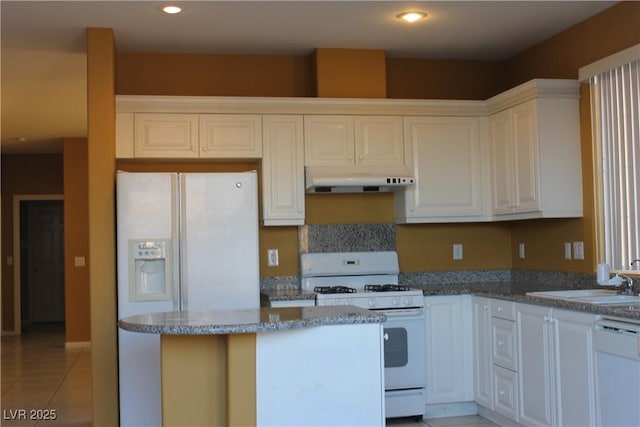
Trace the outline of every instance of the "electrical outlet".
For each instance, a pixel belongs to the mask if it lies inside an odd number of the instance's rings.
[[[565,259],[570,260],[572,259],[572,246],[571,242],[565,242],[564,245],[564,255]]]
[[[584,245],[582,241],[575,241],[577,242],[573,242],[573,247],[574,259],[579,260],[584,260]]]
[[[463,245],[461,244],[453,244],[453,259],[456,260],[462,260],[463,258]]]
[[[74,266],[77,267],[84,267],[85,265],[85,257],[81,256],[78,256],[74,257]]]
[[[268,262],[268,266],[272,267],[274,266],[278,266],[279,264],[279,258],[278,249],[268,249],[267,252]]]
[[[524,259],[525,257],[525,244],[523,243],[519,243],[519,258]]]

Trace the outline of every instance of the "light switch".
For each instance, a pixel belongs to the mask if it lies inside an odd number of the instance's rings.
[[[573,249],[574,259],[579,260],[583,260],[584,258],[584,245],[582,241],[575,241],[577,242],[573,242]]]
[[[564,245],[564,253],[565,259],[570,260],[572,259],[572,246],[571,242],[565,242]]]
[[[523,243],[519,243],[519,258],[524,259],[525,257],[525,244]]]
[[[268,266],[272,266],[271,267],[280,265],[279,264],[279,256],[278,249],[268,249],[267,252],[268,262]]]
[[[456,260],[462,260],[463,258],[463,245],[461,244],[453,244],[453,259]]]

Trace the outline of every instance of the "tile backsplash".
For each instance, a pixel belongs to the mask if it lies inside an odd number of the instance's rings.
[[[396,232],[394,224],[323,224],[321,225],[304,225],[299,227],[299,248],[301,253],[320,252],[396,251]]]

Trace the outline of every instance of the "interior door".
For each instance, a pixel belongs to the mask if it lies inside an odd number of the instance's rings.
[[[23,213],[26,218],[26,255],[24,267],[27,272],[26,281],[23,285],[26,289],[28,311],[22,315],[26,323],[47,322],[64,322],[64,289],[63,202],[59,200],[25,202]]]

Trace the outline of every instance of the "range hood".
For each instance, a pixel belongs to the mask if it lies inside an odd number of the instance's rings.
[[[348,193],[371,192],[388,192],[402,189],[415,183],[415,179],[406,166],[357,166],[306,166],[305,171],[305,185],[307,193]]]

